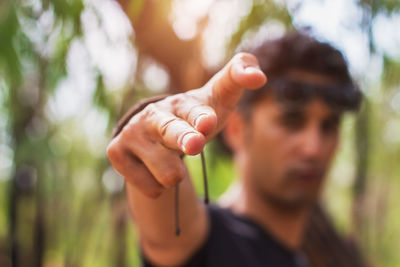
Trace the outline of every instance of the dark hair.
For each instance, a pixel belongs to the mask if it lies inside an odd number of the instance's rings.
[[[317,90],[312,90],[312,96],[318,95],[328,104],[333,105],[341,111],[358,111],[362,97],[359,89],[351,77],[348,68],[347,63],[340,51],[339,51],[331,45],[317,40],[304,31],[294,31],[278,39],[272,40],[266,40],[253,47],[245,49],[240,49],[239,51],[252,53],[256,56],[259,62],[261,70],[268,76],[268,83],[263,87],[256,90],[246,90],[243,95],[238,105],[238,111],[247,118],[250,118],[252,109],[256,102],[260,100],[269,92],[276,94],[274,95],[282,95],[281,89],[295,84],[294,89],[289,92],[289,96],[299,97],[303,93],[295,90],[310,87]],[[319,87],[293,83],[283,83],[289,72],[294,70],[307,71],[329,77],[335,83],[331,86],[325,86]],[[225,143],[224,139],[220,133],[215,144],[224,154],[231,155],[232,151]],[[277,96],[277,100],[282,100],[282,97]]]
[[[312,37],[306,32],[295,31],[278,39],[265,41],[255,47],[247,49],[242,49],[242,51],[249,52],[256,56],[263,72],[267,74],[268,80],[267,85],[257,90],[246,90],[238,106],[240,112],[245,115],[249,115],[254,104],[267,92],[271,91],[276,94],[278,90],[284,89],[285,85],[277,86],[276,81],[280,81],[291,71],[295,70],[308,71],[314,73],[321,74],[328,77],[333,81],[334,85],[326,87],[318,88],[311,94],[322,96],[326,103],[336,105],[335,108],[339,108],[343,111],[354,111],[358,110],[361,100],[361,94],[357,86],[350,75],[346,61],[341,53],[330,44],[321,42]],[[302,93],[291,89],[289,94],[297,96]]]

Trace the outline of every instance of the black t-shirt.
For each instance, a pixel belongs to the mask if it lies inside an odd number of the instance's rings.
[[[184,266],[187,267],[222,267],[226,266],[233,267],[256,267],[260,266],[267,267],[303,267],[307,266],[304,255],[290,250],[276,240],[253,221],[249,219],[235,214],[228,210],[211,204],[208,209],[210,220],[210,232],[208,237],[203,245]],[[144,259],[144,266],[148,267],[153,266]]]

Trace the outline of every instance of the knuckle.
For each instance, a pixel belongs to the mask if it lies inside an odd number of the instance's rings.
[[[184,176],[184,175],[183,171],[179,168],[169,168],[168,170],[164,171],[163,178],[162,180],[164,185],[167,187],[172,187],[179,183],[179,182],[183,180]]]
[[[144,182],[143,181],[143,177],[134,177],[132,176],[127,179],[128,178],[125,178],[128,183],[132,185],[136,188],[146,196],[150,198],[156,199],[157,198],[162,194],[163,190],[163,188],[162,187],[158,185],[150,186],[146,186]]]
[[[158,110],[158,109],[155,103],[151,103],[149,104],[145,107],[141,113],[142,113],[142,117],[150,117],[150,118],[155,116],[157,114]]]
[[[128,183],[133,186],[142,193],[146,196],[153,199],[157,198],[163,193],[164,189],[162,186],[157,183],[148,183],[151,182],[149,181],[154,179],[154,177],[146,177],[138,175],[134,175],[130,174],[129,177],[124,177],[127,182]]]
[[[190,108],[188,116],[191,119],[195,119],[199,116],[204,115],[214,115],[215,113],[213,109],[211,107],[200,104],[196,105],[195,105]]]
[[[165,136],[168,128],[173,122],[177,122],[178,120],[178,118],[177,117],[173,117],[161,123],[161,125],[159,127],[159,131],[161,135],[161,136]]]
[[[129,140],[131,135],[132,133],[133,135],[133,131],[134,127],[130,124],[129,124],[125,126],[121,132],[121,139],[124,140]]]
[[[128,140],[133,139],[130,137],[135,137],[140,136],[140,132],[143,131],[143,124],[139,123],[141,122],[141,117],[134,116],[123,128],[120,134],[123,141],[124,140]]]
[[[149,127],[153,126],[154,122],[157,121],[157,117],[159,117],[160,111],[160,110],[156,104],[154,103],[152,103],[148,105],[138,114],[137,122],[143,122],[145,126],[145,127]]]
[[[155,187],[150,189],[144,190],[141,191],[146,195],[146,196],[150,198],[155,199],[161,196],[161,195],[163,191],[164,190],[160,187]]]
[[[134,122],[133,117],[123,128],[121,132],[121,136],[124,137],[130,133],[134,128],[135,130],[134,124],[135,126],[135,120]]]
[[[120,149],[117,145],[117,143],[113,140],[107,147],[106,151],[107,153],[108,158],[110,159],[111,163],[115,161],[115,160],[119,158],[120,150]]]
[[[110,164],[112,165],[116,172],[117,171],[122,177],[123,168],[125,160],[124,154],[119,146],[110,144],[107,148],[107,155],[109,159]]]
[[[183,93],[179,94],[177,94],[173,96],[171,96],[166,99],[171,105],[171,106],[175,106],[185,103],[187,100],[187,98],[185,94]]]
[[[153,133],[155,132],[161,135],[161,136],[165,136],[166,133],[168,128],[173,122],[179,120],[177,119],[179,118],[168,115],[165,114],[169,114],[164,112],[160,109],[165,109],[165,107],[160,106],[162,107],[156,106],[158,105],[154,103],[150,104],[143,110],[142,119],[144,122],[145,132],[149,133]],[[137,134],[139,134],[138,131]]]

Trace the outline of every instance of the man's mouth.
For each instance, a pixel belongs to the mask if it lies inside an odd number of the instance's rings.
[[[322,169],[323,168],[306,168],[302,169],[298,168],[300,169],[293,169],[290,171],[291,175],[290,176],[294,178],[306,181],[319,181],[324,178],[324,173]]]
[[[301,179],[319,180],[322,179],[323,175],[322,171],[316,170],[306,170],[304,171],[299,171],[297,176]]]

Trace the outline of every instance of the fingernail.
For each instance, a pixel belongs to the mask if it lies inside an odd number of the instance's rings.
[[[250,66],[248,67],[246,67],[244,71],[248,74],[259,73],[263,74],[263,73],[258,67]]]
[[[182,140],[182,146],[181,144],[182,151],[186,153],[186,146],[188,142],[190,139],[191,138],[197,135],[198,134],[192,133],[189,133],[185,134]]]
[[[195,120],[194,125],[196,129],[198,128],[198,124],[201,119],[202,118],[207,116],[207,114],[200,114]]]

